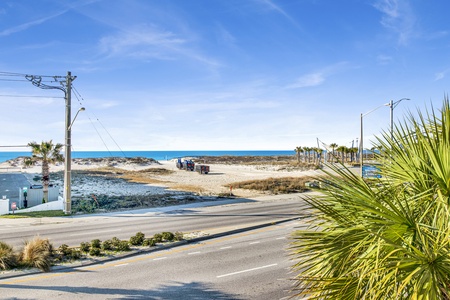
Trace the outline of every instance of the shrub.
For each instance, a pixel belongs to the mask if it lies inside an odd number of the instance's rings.
[[[145,238],[145,234],[141,233],[143,232],[139,232],[135,234],[137,235],[131,237],[129,243],[130,241],[130,244],[135,246],[142,245]]]
[[[176,231],[178,232],[175,232],[174,236],[174,240],[176,241],[180,241],[184,240],[184,234],[182,232]]]
[[[7,244],[3,242],[0,242],[0,269],[5,270],[13,268],[17,266],[17,258],[13,251],[13,248]]]
[[[131,250],[128,241],[120,241],[120,242],[117,247],[117,250],[120,251],[129,251]]]
[[[116,237],[114,237],[111,239],[112,245],[113,247],[118,248],[121,242],[121,240]]]
[[[104,252],[105,251],[113,250],[113,245],[111,240],[106,240],[102,242],[101,248]]]
[[[85,253],[89,252],[90,248],[90,244],[86,242],[82,242],[80,245],[80,251],[85,252]]]
[[[38,268],[41,270],[46,272],[50,270],[51,264],[51,260],[52,246],[48,239],[42,239],[39,237],[35,237],[33,240],[25,242],[25,245],[21,254],[21,260],[25,265]]]
[[[91,241],[91,248],[95,248],[100,249],[101,247],[101,241],[99,239],[95,239]]]
[[[156,245],[156,243],[154,239],[152,238],[147,238],[146,240],[145,238],[142,244],[144,246],[152,247]]]
[[[153,238],[155,242],[156,243],[160,243],[163,241],[163,237],[162,234],[158,233],[156,234],[154,234]]]
[[[101,254],[101,250],[100,248],[92,247],[91,247],[89,251],[89,255],[94,256],[100,256]]]
[[[165,241],[173,241],[175,237],[173,233],[171,232],[162,232],[161,235],[162,235],[162,239]]]

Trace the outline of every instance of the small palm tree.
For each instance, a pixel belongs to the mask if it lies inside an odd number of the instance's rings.
[[[332,150],[332,158],[331,156],[332,161],[331,162],[333,163],[335,159],[335,150],[338,146],[338,144],[334,143],[330,144],[329,146]]]
[[[48,197],[49,175],[49,164],[53,164],[57,162],[62,162],[64,159],[62,154],[60,153],[63,145],[58,143],[54,145],[51,139],[50,141],[39,144],[35,142],[31,142],[27,145],[30,146],[32,150],[32,156],[25,159],[24,162],[27,167],[33,165],[37,162],[41,162],[42,166],[42,175],[43,193],[44,201],[48,203]]]
[[[440,113],[431,112],[424,115],[419,112],[417,118],[412,114],[401,124],[395,127],[392,139],[390,132],[384,132],[377,142],[383,150],[375,155],[383,178],[377,179],[371,184],[349,169],[331,164],[327,179],[322,181],[324,187],[322,196],[304,198],[306,205],[301,211],[310,211],[308,229],[296,231],[293,236],[292,253],[298,260],[294,268],[299,272],[296,278],[298,295],[313,299],[397,299],[450,300],[450,104],[447,97]]]

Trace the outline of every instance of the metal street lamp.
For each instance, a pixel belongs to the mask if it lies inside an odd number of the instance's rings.
[[[360,147],[359,151],[360,159],[360,172],[362,178],[363,176],[363,117],[367,115],[384,106],[389,106],[390,108],[390,128],[391,140],[393,140],[393,111],[394,109],[401,101],[406,100],[411,100],[408,98],[403,98],[394,102],[392,99],[389,103],[387,103],[379,106],[373,109],[366,113],[361,113],[360,118]]]
[[[388,105],[390,108],[390,129],[391,139],[393,142],[393,115],[394,109],[401,101],[406,100],[411,100],[408,98],[403,98],[394,102],[392,99],[388,104]]]

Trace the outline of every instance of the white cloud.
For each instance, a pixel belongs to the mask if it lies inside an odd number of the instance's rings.
[[[442,71],[435,74],[435,76],[434,80],[437,81],[443,79],[446,75],[448,73],[449,69]]]
[[[292,89],[308,87],[317,86],[322,84],[325,80],[324,74],[320,72],[316,73],[307,74],[297,79],[296,82],[286,87],[289,89]]]
[[[385,27],[390,30],[398,36],[398,43],[401,45],[406,45],[410,39],[416,35],[414,31],[415,24],[416,20],[415,16],[407,0],[378,0],[373,6],[380,11],[383,15],[381,20],[381,24]]]
[[[13,27],[0,31],[0,36],[7,36],[14,33],[20,32],[26,30],[31,27],[45,23],[45,22],[61,15],[67,12],[67,10],[63,10],[47,17],[42,18],[32,21]]]
[[[377,58],[378,63],[383,65],[390,64],[388,63],[392,62],[393,58],[390,56],[384,55],[380,54],[382,55],[378,55]]]

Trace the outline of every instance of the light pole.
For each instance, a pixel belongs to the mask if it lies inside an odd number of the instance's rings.
[[[362,178],[363,176],[363,165],[364,161],[363,154],[363,117],[367,115],[384,106],[388,106],[390,104],[388,103],[379,106],[369,111],[370,112],[362,113],[360,115],[360,146],[359,150],[360,162],[360,172]]]
[[[403,98],[394,102],[392,99],[389,103],[387,103],[379,106],[373,109],[366,113],[361,113],[360,118],[360,147],[359,151],[360,159],[360,169],[361,177],[363,177],[363,117],[384,106],[389,106],[390,108],[390,128],[391,140],[393,140],[393,111],[394,109],[401,101],[406,100],[411,100],[408,98]]]
[[[394,109],[401,101],[406,100],[411,100],[408,98],[402,98],[402,99],[395,101],[395,103],[392,99],[388,104],[390,108],[390,125],[391,143],[393,140],[393,115]]]

